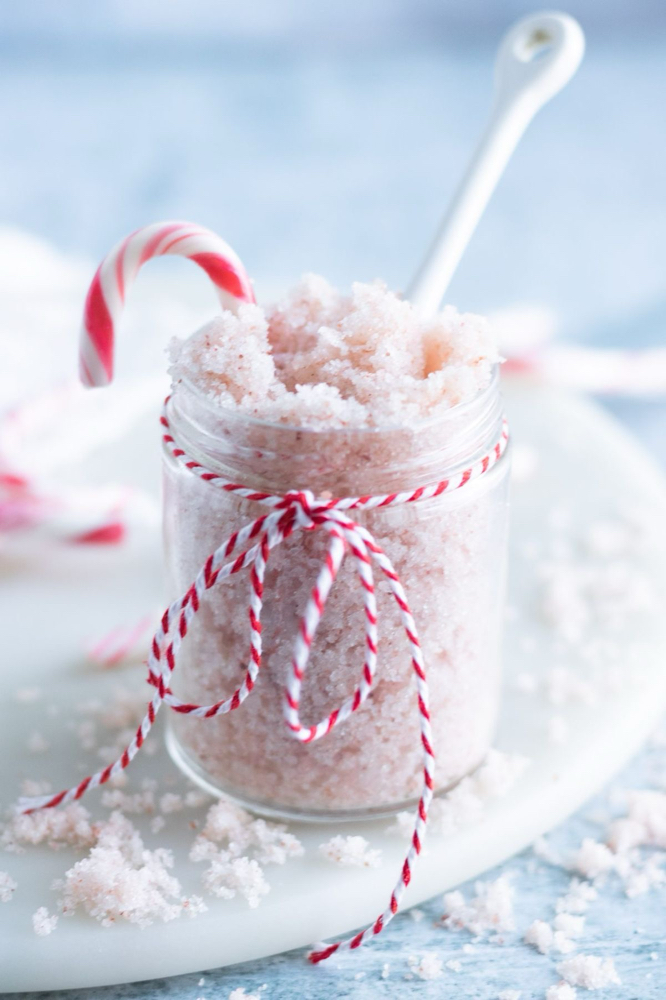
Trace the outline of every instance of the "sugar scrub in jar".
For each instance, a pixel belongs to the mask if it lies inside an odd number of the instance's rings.
[[[429,716],[436,759],[435,790],[447,790],[480,763],[491,744],[499,708],[500,646],[506,553],[508,467],[497,373],[498,351],[485,319],[448,308],[428,320],[380,283],[354,285],[350,295],[341,294],[320,277],[309,276],[270,311],[246,302],[171,347],[173,389],[166,412],[170,436],[189,458],[214,474],[204,479],[164,449],[164,525],[170,597],[186,592],[208,557],[230,534],[262,513],[248,493],[280,496],[298,491],[311,498],[390,498],[407,490],[414,502],[380,503],[351,510],[355,522],[371,532],[395,567],[417,625],[430,692]],[[261,670],[240,710],[205,718],[174,712],[168,737],[170,751],[181,767],[199,783],[265,813],[312,819],[370,816],[401,809],[417,800],[423,781],[420,732],[410,653],[389,582],[380,572],[375,575],[377,646],[376,675],[363,704],[319,741],[304,743],[295,740],[283,720],[282,703],[295,641],[330,541],[325,530],[295,530],[270,553],[263,587]],[[172,692],[185,703],[215,705],[241,684],[248,668],[248,573],[242,573],[207,591],[180,651]],[[300,696],[300,718],[306,723],[323,719],[350,696],[365,664],[367,611],[353,558],[343,560],[316,631]],[[220,488],[220,483],[243,484],[242,492]],[[464,488],[445,488],[462,480]]]

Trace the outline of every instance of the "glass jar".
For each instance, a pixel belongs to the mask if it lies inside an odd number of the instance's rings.
[[[225,794],[263,814],[308,819],[359,818],[391,813],[416,802],[421,788],[422,766],[417,704],[409,650],[397,608],[380,571],[376,572],[379,641],[377,673],[369,699],[347,720],[317,742],[302,744],[293,738],[283,720],[282,697],[297,630],[329,541],[326,531],[297,531],[272,552],[267,569],[262,620],[263,663],[254,690],[235,712],[208,719],[171,713],[167,740],[171,756],[188,775],[211,792]],[[422,644],[429,688],[437,790],[446,790],[480,764],[491,744],[498,714],[508,503],[508,453],[486,473],[458,490],[412,504],[353,512],[354,519],[371,531],[391,559],[405,588]],[[178,382],[167,407],[172,435],[188,455],[227,479],[259,491],[279,494],[307,488],[317,496],[354,496],[411,490],[455,475],[490,452],[501,434],[502,408],[496,371],[491,384],[474,399],[416,427],[320,430],[272,424],[215,406],[188,383]],[[170,597],[184,593],[209,555],[234,531],[267,510],[191,473],[164,451],[164,528]],[[243,571],[208,591],[183,645],[172,686],[177,697],[207,705],[230,695],[243,679],[249,652],[248,573]],[[315,723],[340,704],[354,689],[364,658],[364,612],[352,558],[344,561],[330,595],[314,641],[301,698],[301,722]]]

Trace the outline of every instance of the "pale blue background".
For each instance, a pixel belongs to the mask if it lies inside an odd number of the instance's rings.
[[[454,186],[489,106],[492,50],[505,26],[531,8],[519,0],[342,0],[329,4],[299,0],[259,0],[246,4],[196,0],[70,0],[0,4],[0,222],[26,227],[68,249],[97,257],[127,230],[162,217],[192,218],[223,232],[249,265],[261,292],[284,284],[308,268],[342,283],[380,275],[397,288],[406,283]],[[577,79],[534,123],[506,174],[451,287],[451,297],[462,308],[484,310],[526,301],[544,304],[558,312],[562,336],[605,344],[663,343],[666,326],[666,134],[666,9],[660,0],[576,0],[567,6],[587,28],[589,51]],[[550,962],[515,941],[502,949],[487,945],[463,961],[468,975],[428,983],[404,981],[408,955],[432,948],[451,958],[464,941],[431,927],[440,910],[434,903],[420,925],[403,916],[363,956],[311,971],[297,955],[206,976],[205,987],[197,987],[198,976],[96,992],[98,1000],[126,997],[223,998],[238,984],[251,989],[268,982],[266,998],[451,996],[493,1000],[502,988],[522,989],[524,999],[541,997],[554,978]],[[666,989],[666,949],[663,898],[658,893],[629,902],[614,889],[590,915],[586,951],[614,956],[625,985],[611,993],[620,1000],[662,998]],[[515,871],[519,924],[544,916],[567,880],[559,870],[533,875],[527,855],[504,867]],[[611,405],[665,461],[664,406],[658,402],[624,402]],[[648,785],[662,768],[663,751],[646,751],[619,784]],[[586,809],[557,834],[560,844],[572,846],[600,832]],[[393,975],[383,982],[378,973],[388,959]]]

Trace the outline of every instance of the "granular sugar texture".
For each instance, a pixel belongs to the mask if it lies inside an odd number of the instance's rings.
[[[382,284],[355,285],[347,297],[312,275],[271,311],[245,304],[172,347],[172,427],[187,449],[230,480],[273,493],[309,488],[317,496],[376,495],[435,483],[496,444],[499,416],[471,446],[468,439],[480,422],[458,404],[475,404],[492,385],[498,349],[484,319],[447,310],[427,322]],[[239,710],[209,720],[179,715],[172,723],[186,758],[220,789],[248,801],[299,811],[361,811],[410,803],[419,795],[422,778],[418,710],[408,646],[395,601],[378,568],[376,572],[379,642],[378,672],[371,696],[358,712],[320,741],[303,746],[290,737],[282,718],[283,689],[301,619],[327,550],[326,531],[298,531],[271,553],[265,582],[262,621],[263,664],[255,689]],[[355,518],[372,532],[392,560],[411,602],[428,669],[438,788],[449,787],[480,764],[491,743],[498,706],[500,616],[505,545],[507,462],[501,461],[490,473],[459,491],[420,503],[355,513]],[[230,695],[242,680],[248,660],[247,574],[240,574],[209,592],[186,639],[174,684],[178,697],[208,705]],[[165,486],[165,531],[173,597],[186,590],[209,555],[232,533],[266,509],[201,479],[167,459]],[[301,717],[309,725],[321,720],[351,695],[364,667],[365,649],[363,598],[352,558],[343,563],[317,632],[301,698]],[[204,455],[190,436],[203,428],[207,435]]]

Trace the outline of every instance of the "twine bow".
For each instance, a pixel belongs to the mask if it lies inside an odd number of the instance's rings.
[[[416,686],[423,772],[422,785],[410,846],[386,910],[362,932],[309,954],[312,962],[322,961],[342,947],[354,949],[381,931],[398,911],[401,898],[410,881],[413,864],[420,851],[433,792],[434,765],[425,667],[417,629],[402,585],[390,559],[368,529],[353,520],[348,512],[414,503],[454,491],[482,476],[501,458],[509,441],[506,421],[496,444],[481,460],[451,478],[407,492],[351,498],[317,498],[308,489],[277,495],[255,491],[226,480],[189,457],[173,438],[167,414],[168,397],[161,418],[163,442],[174,459],[195,475],[227,492],[256,502],[270,509],[228,537],[207,559],[187,592],[168,606],[152,641],[147,663],[149,684],[156,690],[132,741],[114,763],[82,780],[78,785],[53,795],[19,800],[19,809],[27,813],[80,799],[90,789],[104,784],[128,766],[143,744],[163,703],[178,713],[209,719],[238,709],[253,690],[260,670],[262,651],[261,626],[265,573],[270,553],[294,532],[324,530],[330,535],[327,550],[300,623],[283,699],[283,717],[292,736],[304,744],[322,738],[361,707],[371,690],[377,667],[377,613],[373,564],[383,573],[396,602],[407,639]],[[174,695],[170,685],[180,649],[207,591],[244,569],[250,569],[249,603],[250,645],[247,668],[243,681],[230,697],[206,706],[184,702]],[[365,650],[361,676],[352,694],[327,716],[311,726],[301,723],[300,696],[313,641],[334,581],[347,552],[352,556],[361,588],[365,622]]]

